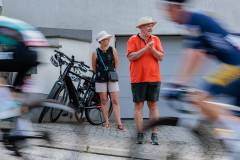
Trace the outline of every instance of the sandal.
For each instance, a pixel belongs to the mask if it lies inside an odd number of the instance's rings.
[[[106,128],[110,128],[110,124],[106,123],[104,123],[103,127]]]
[[[125,131],[125,127],[121,124],[122,125],[117,125],[117,129],[123,131]]]

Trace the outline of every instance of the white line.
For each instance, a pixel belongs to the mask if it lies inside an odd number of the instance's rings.
[[[43,102],[42,105],[48,107],[60,109],[66,111],[73,113],[75,113],[75,110],[68,106],[56,103],[47,102]]]
[[[240,111],[240,107],[235,106],[233,105],[222,103],[215,102],[209,101],[203,101],[206,103],[217,105],[218,105],[226,109],[236,111]]]

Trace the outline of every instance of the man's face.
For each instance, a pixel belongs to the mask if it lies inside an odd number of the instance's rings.
[[[152,34],[152,30],[154,26],[154,24],[150,23],[152,24],[148,24],[140,26],[139,28],[142,34],[146,35],[147,36],[151,35]]]
[[[178,23],[180,19],[181,13],[181,7],[180,5],[172,4],[166,4],[165,7],[165,9],[171,21]]]

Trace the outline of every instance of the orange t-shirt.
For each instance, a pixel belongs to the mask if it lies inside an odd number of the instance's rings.
[[[160,82],[160,69],[159,60],[158,60],[154,57],[149,48],[139,59],[132,61],[130,61],[130,77],[131,83],[151,82]],[[141,39],[138,35],[134,35],[129,38],[127,48],[127,55],[132,54],[130,53],[138,51],[146,46],[146,45],[143,39]],[[151,35],[146,42],[147,43],[151,42],[153,40],[154,42],[153,47],[159,51],[163,53],[163,49],[161,45],[160,39],[157,36]]]

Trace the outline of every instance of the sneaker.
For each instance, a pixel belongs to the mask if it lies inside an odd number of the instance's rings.
[[[151,141],[152,145],[159,145],[158,140],[157,133],[152,133],[151,138],[152,143]]]
[[[144,134],[142,133],[138,133],[137,136],[137,140],[136,144],[143,144],[144,138]]]

